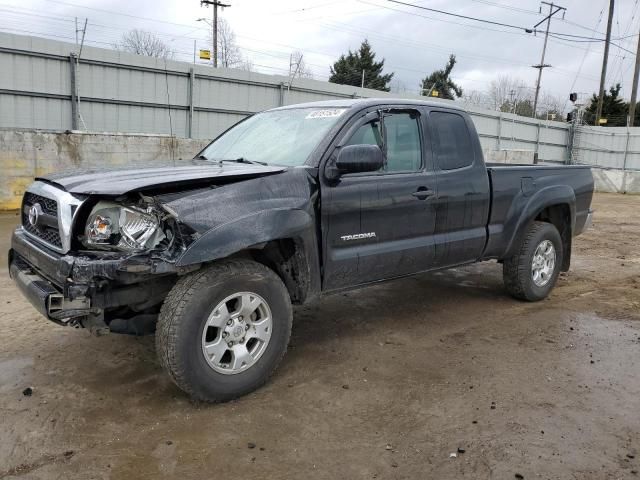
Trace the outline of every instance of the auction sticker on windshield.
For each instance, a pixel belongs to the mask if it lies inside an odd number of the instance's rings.
[[[324,109],[322,110],[316,110],[308,114],[305,118],[306,119],[327,118],[331,118],[340,116],[347,109]]]

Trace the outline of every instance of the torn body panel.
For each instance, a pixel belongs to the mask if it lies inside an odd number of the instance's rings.
[[[303,272],[296,271],[296,275],[306,277],[297,286],[297,297],[304,299],[315,296],[320,293],[320,259],[317,232],[317,208],[318,190],[315,170],[310,168],[290,168],[279,174],[247,180],[240,183],[223,185],[212,190],[200,191],[176,199],[174,194],[169,202],[164,203],[165,198],[161,195],[155,198],[177,214],[180,223],[195,232],[194,240],[176,261],[176,267],[181,268],[221,259],[246,250],[259,251],[269,242],[291,239],[304,255],[304,265],[297,264]],[[290,257],[284,256],[283,262],[291,261]]]

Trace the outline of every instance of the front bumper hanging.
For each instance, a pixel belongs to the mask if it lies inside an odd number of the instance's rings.
[[[95,330],[109,329],[112,318],[105,318],[106,310],[135,305],[138,311],[142,311],[162,301],[175,282],[175,276],[178,272],[174,265],[161,259],[143,255],[100,254],[96,257],[88,255],[62,255],[32,241],[19,226],[14,232],[9,253],[9,273],[20,291],[43,316],[61,325],[80,325]]]
[[[91,312],[91,303],[89,298],[85,296],[79,296],[72,299],[68,298],[51,282],[38,273],[25,261],[14,252],[10,252],[10,261],[9,270],[10,276],[15,282],[19,290],[42,315],[59,324],[66,324],[74,318],[88,316]]]

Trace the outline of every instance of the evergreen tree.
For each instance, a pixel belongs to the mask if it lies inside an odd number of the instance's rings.
[[[607,123],[602,126],[625,126],[627,123],[628,104],[619,96],[621,88],[620,82],[614,86],[610,87],[609,92],[604,92],[602,114],[601,118],[607,119]],[[596,117],[598,98],[597,94],[593,94],[590,104],[585,112],[585,121],[589,124],[593,125],[596,121]]]
[[[372,50],[369,42],[365,39],[358,50],[353,53],[350,49],[347,55],[341,55],[331,68],[331,74],[329,82],[346,85],[361,86],[364,70],[364,87],[384,91],[389,91],[389,84],[394,74],[382,74],[384,63],[384,59],[378,62],[375,61],[375,54]]]
[[[433,73],[423,79],[421,85],[421,95],[427,96],[431,93],[432,97],[434,90],[438,92],[437,97],[454,100],[454,95],[459,98],[462,96],[462,88],[455,83],[450,77],[452,71],[456,63],[456,57],[452,53],[444,69],[434,71]]]

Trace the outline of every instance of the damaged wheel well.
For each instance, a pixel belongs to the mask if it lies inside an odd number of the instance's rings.
[[[309,292],[310,282],[310,270],[302,241],[294,238],[288,238],[269,241],[258,248],[254,248],[244,252],[243,253],[276,272],[283,281],[289,292],[292,302],[296,304],[300,304],[304,302]]]

